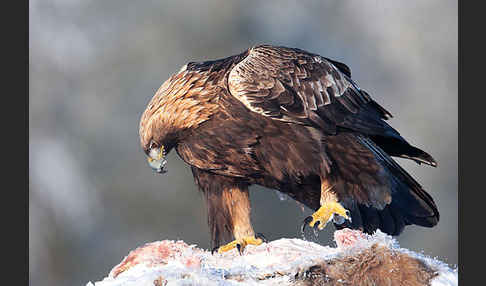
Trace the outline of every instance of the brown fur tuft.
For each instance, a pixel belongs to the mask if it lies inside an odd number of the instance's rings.
[[[435,271],[427,266],[421,261],[406,254],[375,244],[357,255],[349,256],[330,260],[325,263],[311,267],[297,276],[298,285],[304,286],[317,285],[339,285],[368,286],[372,285],[379,286],[392,285],[417,286],[430,285],[430,280],[438,274]]]

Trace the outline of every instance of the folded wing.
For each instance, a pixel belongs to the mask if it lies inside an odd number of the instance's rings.
[[[368,136],[390,155],[411,159],[419,163],[425,163],[435,166],[436,164],[433,158],[423,151],[410,145],[399,133],[384,121],[392,116],[355,83],[350,78],[352,71],[344,64],[298,49],[262,45],[250,49],[248,56],[238,63],[231,71],[228,78],[228,84],[231,94],[243,103],[249,110],[274,119],[293,123],[314,126],[326,134],[333,135],[340,131],[352,130]]]

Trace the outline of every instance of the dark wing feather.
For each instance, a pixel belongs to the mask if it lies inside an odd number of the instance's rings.
[[[251,110],[274,119],[290,122],[324,127],[326,132],[334,133],[337,125],[350,125],[344,120],[351,116],[357,116],[364,107],[372,101],[368,94],[360,92],[359,88],[349,79],[350,71],[344,64],[340,64],[341,69],[345,69],[344,73],[330,61],[320,56],[300,50],[280,47],[258,46],[249,51],[248,56],[236,65],[229,74],[228,82],[230,92]],[[382,123],[378,121],[374,122],[368,124],[374,124],[383,129]],[[368,108],[368,112],[374,112],[371,104]],[[359,122],[354,122],[354,127],[359,128]],[[380,117],[379,111],[374,111],[376,117]]]
[[[326,145],[335,167],[331,175],[336,177],[334,188],[346,209],[350,210],[353,220],[342,225],[335,225],[339,228],[346,227],[355,229],[359,228],[368,233],[372,233],[378,228],[391,235],[398,235],[406,225],[415,224],[427,227],[431,227],[437,224],[439,220],[439,213],[436,205],[431,196],[398,164],[369,138],[364,136],[348,133],[341,133],[336,136],[330,136]]]
[[[367,93],[359,88],[350,78],[351,74],[350,68],[344,64],[298,49],[262,45],[250,49],[247,56],[231,69],[228,78],[228,84],[231,94],[239,100],[249,109],[260,114],[277,120],[318,127],[326,134],[333,135],[339,130],[352,130],[372,137],[387,152],[393,156],[398,156],[433,165],[437,164],[431,156],[407,143],[398,132],[384,121],[391,117],[390,113],[373,100]]]

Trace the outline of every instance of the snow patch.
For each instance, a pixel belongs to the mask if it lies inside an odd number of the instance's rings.
[[[251,245],[246,247],[243,255],[239,255],[236,249],[220,254],[200,249],[193,245],[188,245],[181,241],[164,241],[149,243],[129,253],[121,263],[114,267],[109,276],[95,283],[89,282],[86,286],[159,285],[293,285],[295,276],[312,266],[331,259],[355,254],[376,244],[405,253],[422,261],[432,269],[437,271],[438,275],[431,280],[431,286],[446,286],[458,284],[458,276],[457,269],[451,269],[443,262],[406,249],[400,248],[396,240],[380,231],[372,235],[367,235],[355,230],[344,229],[335,232],[336,247],[323,246],[313,242],[296,239],[283,238],[257,246]]]

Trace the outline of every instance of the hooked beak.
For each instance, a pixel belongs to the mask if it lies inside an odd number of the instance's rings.
[[[153,170],[158,173],[162,174],[168,172],[165,168],[167,161],[165,158],[165,154],[163,148],[163,147],[155,149],[154,149],[150,151],[149,157],[147,159],[148,163]]]

